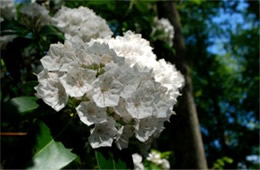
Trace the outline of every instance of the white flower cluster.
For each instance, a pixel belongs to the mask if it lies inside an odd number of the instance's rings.
[[[132,157],[134,166],[134,170],[144,170],[144,166],[142,162],[143,159],[142,156],[137,153],[133,153],[135,154],[132,154]]]
[[[166,62],[164,59],[156,60],[156,55],[153,53],[152,48],[147,40],[143,39],[140,34],[135,34],[131,31],[127,31],[122,38],[120,35],[115,38],[98,39],[95,41],[106,43],[110,46],[109,47],[115,51],[119,57],[125,58],[128,65],[132,66],[138,64],[141,70],[141,71],[152,70],[153,78],[154,76],[155,81],[160,83],[164,87],[166,87],[167,91],[168,97],[176,103],[176,98],[180,95],[179,90],[182,86],[184,82],[184,80],[180,72],[177,71],[175,67],[171,64]]]
[[[171,46],[173,45],[174,32],[174,28],[171,24],[168,19],[163,18],[159,19],[156,17],[154,20],[155,27],[153,29],[152,36],[156,36],[158,39],[166,42]]]
[[[66,8],[68,7],[62,7],[56,14],[54,17],[54,23],[60,30],[64,32],[66,37],[75,36],[76,36],[80,37],[83,41],[87,42],[88,41],[92,38],[102,38],[113,35],[107,24],[105,20],[95,14],[92,10],[85,7],[80,7],[76,9]]]
[[[21,17],[21,23],[27,27],[31,29],[33,29],[33,31],[39,31],[39,29],[43,26],[48,24],[52,22],[52,20],[50,16],[49,17],[49,12],[45,7],[40,5],[36,3],[25,4],[21,9],[20,12],[22,16]]]
[[[164,170],[169,170],[170,168],[170,164],[168,160],[163,158],[162,159],[160,153],[154,152],[156,151],[151,151],[146,159],[146,161],[150,162],[158,166]],[[142,156],[137,153],[133,153],[135,154],[132,154],[132,157],[134,165],[134,170],[144,170],[145,168],[143,163],[143,159]]]
[[[10,20],[15,18],[16,16],[16,6],[13,0],[1,0],[0,3],[0,14],[1,14],[0,18],[0,22],[1,22],[5,19]]]
[[[146,159],[151,162],[161,167],[162,167],[162,169],[166,170],[170,169],[170,165],[168,160],[166,159],[161,158],[160,154],[156,152],[152,151],[153,152],[149,153],[148,157]]]
[[[112,146],[113,141],[120,150],[128,147],[129,138],[135,138],[148,146],[154,137],[158,137],[164,128],[164,122],[168,121],[173,112],[173,106],[176,102],[176,98],[180,95],[179,90],[183,85],[184,80],[181,74],[176,70],[174,66],[162,60],[157,61],[148,42],[138,34],[128,31],[121,37],[111,38],[109,34],[98,33],[97,35],[82,32],[78,35],[72,35],[66,40],[64,44],[59,43],[51,45],[47,55],[41,59],[44,70],[37,75],[39,84],[36,88],[37,96],[57,111],[59,111],[67,105],[69,99],[76,100],[79,104],[76,108],[77,113],[82,122],[91,128],[91,134],[88,141],[93,148]],[[80,19],[75,21],[77,29],[82,29],[81,21],[88,24],[83,28],[87,31],[89,27],[86,16],[82,16],[82,11],[95,14],[86,8],[80,7],[81,8],[70,10],[72,9],[62,8],[70,14],[58,14],[59,18],[73,16]],[[58,22],[66,28],[72,26],[66,22]],[[95,30],[104,30],[102,24],[97,29]],[[92,39],[97,36],[100,39]],[[86,40],[81,38],[85,36]]]

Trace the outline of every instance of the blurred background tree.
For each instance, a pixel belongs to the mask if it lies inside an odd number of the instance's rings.
[[[219,158],[226,156],[232,159],[232,162],[225,164],[224,168],[252,168],[259,167],[259,26],[258,13],[254,11],[254,7],[259,5],[259,1],[217,1],[215,2],[201,2],[196,5],[185,4],[179,5],[185,34],[190,64],[192,71],[194,86],[194,92],[195,100],[200,120],[202,133],[208,161],[209,167],[214,166],[214,162]]]
[[[174,44],[172,49],[167,43],[160,40],[151,34],[154,26],[154,18],[163,16],[159,8],[165,2],[130,0],[132,1],[73,1],[69,0],[63,1],[55,0],[45,1],[41,0],[37,2],[47,6],[53,15],[61,4],[74,8],[82,5],[91,8],[99,15],[106,19],[115,35],[122,35],[125,31],[130,30],[141,33],[143,37],[150,41],[158,58],[164,58],[178,66],[180,61],[177,39],[181,30],[186,45],[185,62],[189,68],[185,71],[191,75],[193,85],[190,90],[192,100],[194,99],[199,120],[199,126],[202,136],[208,167],[218,169],[243,168],[260,168],[259,129],[259,1],[244,0],[234,1],[223,0],[213,1],[200,0],[174,1],[180,17],[181,29],[176,31]],[[1,23],[1,36],[4,30],[13,29],[18,36],[4,49],[1,48],[1,95],[2,114],[1,131],[38,131],[34,121],[27,118],[11,118],[6,105],[13,97],[33,95],[36,77],[33,76],[31,64],[36,65],[48,49],[50,43],[63,42],[63,37],[55,28],[46,27],[36,34],[20,25],[12,22],[8,23]],[[153,148],[162,151],[174,151],[170,158],[171,168],[185,168],[181,163],[188,160],[182,160],[180,154],[187,155],[194,155],[193,151],[188,149],[194,144],[191,139],[183,134],[186,138],[178,138],[177,132],[181,135],[187,124],[178,120],[178,116],[189,114],[181,112],[182,100],[180,100],[176,109],[177,115],[172,117],[172,122],[167,124],[165,129],[157,141],[153,143]],[[15,140],[8,138],[1,138],[2,152],[1,164],[8,167],[15,162],[18,167],[24,167],[24,161],[30,157],[27,150],[34,142],[32,135]],[[68,145],[81,155],[81,167],[75,163],[70,167],[92,168],[93,160],[89,160],[83,149],[85,138],[71,130],[64,139],[68,141],[71,136],[81,140],[68,142]],[[56,115],[53,120],[48,120],[48,115],[43,119],[53,125],[69,117]],[[75,128],[74,124],[68,129],[76,129],[77,133],[84,131],[79,127]],[[184,150],[176,150],[181,143],[181,139]],[[15,145],[23,142],[27,147],[19,147]],[[30,1],[16,0],[20,3],[27,3]],[[193,166],[187,163],[186,168]]]

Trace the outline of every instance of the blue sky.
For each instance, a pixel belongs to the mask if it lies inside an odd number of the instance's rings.
[[[236,9],[238,11],[226,11],[222,8],[220,8],[217,15],[210,19],[212,21],[207,23],[209,28],[210,28],[212,23],[218,25],[225,33],[227,30],[231,30],[233,34],[234,33],[240,33],[238,32],[240,29],[245,30],[250,29],[255,25],[252,25],[256,23],[253,23],[251,19],[255,17],[256,16],[251,15],[247,16],[243,15],[243,12],[247,10],[248,6],[247,2],[244,0],[239,0],[239,3]],[[217,35],[213,30],[209,35],[209,40],[213,44],[207,48],[208,52],[220,56],[226,54],[225,44],[230,42],[230,38],[227,34]],[[251,128],[255,128],[256,124],[249,123],[252,122],[256,122],[250,118],[248,119],[244,119],[244,116],[241,121],[242,125],[245,126],[250,129]],[[260,161],[260,156],[258,155],[250,155],[246,157],[246,161],[250,161],[255,163],[259,163]],[[231,106],[226,102],[222,102],[224,103],[219,103],[221,109],[227,110],[227,109],[232,111],[232,106]],[[211,144],[213,145],[217,148],[221,149],[220,144],[218,140],[216,140]],[[201,127],[201,130],[203,134],[208,135],[208,131],[205,128]],[[231,5],[236,1],[231,1],[225,0],[226,2],[226,6]],[[234,123],[234,119],[231,117],[229,118],[228,119],[229,123]],[[248,114],[247,112],[247,117],[252,117],[253,113],[249,112]],[[241,168],[246,168],[245,165],[241,164]]]
[[[249,29],[253,26],[251,22],[245,22],[245,19],[242,13],[248,8],[248,4],[243,0],[239,0],[239,3],[236,9],[240,12],[231,11],[233,12],[228,12],[226,11],[222,8],[220,8],[217,15],[212,18],[211,17],[211,22],[220,26],[220,28],[224,31],[228,31],[226,30],[231,29],[233,33],[236,33],[239,25],[242,25],[242,29]],[[218,35],[216,36],[215,32],[210,32],[209,38],[210,42],[213,42],[213,44],[207,48],[208,51],[214,54],[216,54],[221,55],[226,53],[225,49],[224,48],[224,44],[229,42],[231,38],[227,36],[229,35]],[[231,5],[236,1],[229,1],[225,0],[227,5]],[[211,23],[209,21],[208,23],[208,27],[211,27]]]

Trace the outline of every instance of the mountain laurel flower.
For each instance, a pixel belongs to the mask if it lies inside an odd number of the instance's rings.
[[[65,89],[66,92],[69,96],[74,97],[80,97],[84,96],[85,93],[89,91],[92,87],[91,83],[96,79],[96,71],[90,69],[80,68],[77,68],[73,69],[69,72],[61,77],[60,80],[60,81]]]
[[[157,60],[148,41],[142,38],[140,34],[136,34],[130,31],[126,32],[123,36],[119,36],[111,39],[108,27],[100,26],[108,29],[97,28],[98,36],[88,24],[92,24],[94,17],[105,25],[105,21],[99,17],[91,10],[87,8],[81,7],[77,9],[71,9],[64,7],[55,16],[58,27],[73,35],[63,43],[51,44],[48,53],[41,60],[43,71],[37,75],[39,85],[35,87],[37,96],[57,111],[59,111],[66,106],[69,100],[76,101],[74,105],[68,105],[68,108],[75,109],[81,121],[89,127],[91,134],[88,139],[89,143],[92,148],[106,147],[112,147],[113,141],[120,150],[128,147],[129,139],[135,138],[144,151],[149,148],[154,138],[157,138],[164,129],[164,123],[170,119],[176,99],[180,94],[179,90],[183,86],[184,82],[183,76],[176,70],[175,66],[163,60]],[[107,30],[107,34],[99,32],[101,30]],[[89,27],[91,30],[87,31]]]
[[[60,82],[59,77],[64,73],[54,72],[47,72],[44,70],[37,75],[39,83],[39,85],[35,87],[36,93],[37,91],[36,95],[38,98],[42,98],[44,102],[53,108],[54,110],[59,111],[66,105],[68,100],[68,96],[64,88]]]
[[[106,121],[102,123],[98,123],[94,125],[96,126],[91,130],[91,134],[89,138],[90,146],[91,144],[92,148],[106,147],[111,147],[114,139],[118,131],[115,127],[115,120],[111,118],[110,118]]]
[[[49,16],[49,12],[45,7],[40,5],[36,3],[29,3],[31,4],[26,4],[23,6],[22,7],[20,11],[21,15],[21,24],[25,25],[28,28],[35,32],[39,32],[42,27],[46,25],[51,23],[52,21],[51,17]]]
[[[135,154],[132,154],[132,157],[134,166],[134,170],[144,170],[145,169],[143,164],[142,161],[143,160],[142,156],[137,153],[133,153]]]
[[[158,19],[156,16],[154,19],[154,25],[151,36],[153,36],[157,39],[158,39],[167,43],[172,47],[173,45],[174,32],[174,28],[171,24],[169,20],[165,18]]]
[[[0,18],[0,22],[1,22],[6,19],[7,20],[11,20],[16,18],[16,8],[15,1],[13,0],[1,0],[0,3],[0,14],[1,14]]]
[[[118,36],[115,38],[111,38],[99,39],[95,40],[102,43],[107,43],[111,49],[113,49],[119,57],[125,57],[126,63],[132,67],[136,64],[138,65],[138,69],[142,72],[146,72],[152,70],[153,77],[155,81],[160,83],[162,86],[167,88],[167,95],[169,95],[171,99],[176,99],[179,95],[179,89],[183,86],[184,82],[184,78],[180,72],[176,70],[175,66],[171,64],[166,62],[164,59],[156,60],[156,55],[153,53],[152,48],[147,40],[143,39],[140,34],[136,34],[131,31],[127,31],[123,36]]]
[[[135,128],[136,132],[135,136],[136,136],[137,139],[142,142],[145,142],[153,135],[157,128],[157,119],[152,117],[151,118],[143,119],[141,119],[138,123]]]
[[[96,123],[102,123],[106,121],[107,120],[107,116],[106,109],[104,108],[97,107],[95,103],[91,101],[87,101],[89,102],[81,102],[77,108],[76,109],[81,121],[87,125],[89,126]]]
[[[118,36],[115,38],[96,39],[98,40],[96,41],[107,43],[111,49],[115,51],[117,55],[125,58],[127,63],[132,67],[133,66],[137,63],[140,66],[139,69],[145,69],[145,67],[149,68],[153,68],[156,63],[156,55],[152,52],[152,48],[147,40],[143,39],[140,34],[136,34],[131,31],[124,32],[124,36]]]
[[[68,8],[66,7],[62,7],[55,15],[53,19],[54,19],[54,25],[56,25],[61,31],[65,33],[65,35],[66,39],[70,39],[71,37],[76,36],[80,37],[82,40],[86,42],[91,40],[91,38],[100,38],[111,37],[112,33],[105,20],[95,14],[95,12],[90,9],[86,7],[81,7],[73,9]]]
[[[165,170],[169,170],[170,168],[170,164],[168,160],[161,157],[160,153],[152,150],[148,155],[144,161],[143,160],[142,156],[137,153],[132,154],[132,157],[134,166],[134,170],[143,170],[148,168],[149,167],[144,167],[144,162],[146,163],[145,165],[147,166],[147,164],[151,164],[151,163],[155,165],[160,169]]]
[[[164,170],[169,170],[170,168],[170,164],[168,160],[166,159],[161,158],[161,157],[160,153],[158,153],[154,151],[150,152],[152,153],[149,153],[148,157],[146,159],[151,162],[157,165],[163,169]]]
[[[117,106],[119,102],[120,96],[120,92],[123,86],[120,82],[115,79],[113,79],[113,74],[109,73],[111,72],[107,72],[105,73],[97,78],[97,79],[93,84],[93,92],[92,98],[95,103],[100,107],[108,107]]]

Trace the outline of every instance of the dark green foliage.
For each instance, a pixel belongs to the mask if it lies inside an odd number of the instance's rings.
[[[14,98],[7,102],[4,102],[2,106],[3,106],[2,110],[4,114],[5,117],[3,117],[5,121],[5,119],[13,119],[15,118],[28,116],[30,114],[36,109],[40,106],[36,103],[37,98],[35,97],[23,96],[25,97],[20,97]]]
[[[96,151],[95,152],[98,168],[99,169],[127,169],[126,163],[122,161],[120,157],[115,158],[112,153],[108,151],[104,151],[104,149],[102,152],[98,150]]]
[[[64,167],[76,159],[76,155],[70,152],[70,149],[66,149],[62,143],[60,142],[56,142],[52,137],[50,131],[47,126],[43,123],[39,121],[40,130],[38,135],[36,138],[36,144],[34,149],[33,147],[34,155],[31,164],[29,164],[28,169],[60,169]]]

